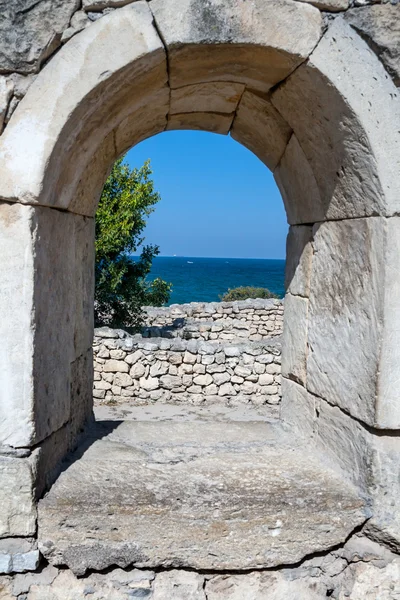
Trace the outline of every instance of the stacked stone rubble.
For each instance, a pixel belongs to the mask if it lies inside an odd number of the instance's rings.
[[[204,402],[231,401],[258,404],[279,404],[281,395],[280,388],[281,358],[280,343],[278,339],[268,342],[228,344],[193,340],[155,338],[150,341],[130,336],[121,330],[97,329],[94,345],[94,398],[99,401],[112,402],[130,401],[139,404],[156,401],[162,402],[200,404]]]
[[[145,337],[182,337],[186,339],[222,340],[247,339],[253,341],[258,341],[275,336],[279,336],[282,332],[283,312],[283,303],[278,300],[249,299],[244,301],[224,302],[212,302],[208,303],[196,302],[185,304],[178,304],[168,307],[156,308],[146,307],[146,326],[141,334]]]

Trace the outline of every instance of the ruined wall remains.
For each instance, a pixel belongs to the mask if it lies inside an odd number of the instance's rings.
[[[233,340],[240,339],[254,341],[259,341],[281,335],[283,319],[283,303],[279,300],[250,299],[245,301],[223,302],[196,302],[185,304],[177,304],[167,307],[158,308],[146,307],[146,326],[143,331],[143,337],[171,337],[176,336],[188,339],[219,340]]]
[[[95,329],[94,349],[94,398],[99,401],[110,402],[132,402],[136,404],[158,401],[162,402],[199,404],[218,401],[278,405],[281,397],[281,352],[280,335],[282,331],[283,303],[276,300],[254,300],[241,302],[209,303],[195,303],[164,308],[147,308],[148,320],[152,325],[144,328],[144,336],[138,335],[131,336],[124,331],[107,328]]]

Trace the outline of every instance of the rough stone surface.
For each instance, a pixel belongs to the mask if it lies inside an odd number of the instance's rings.
[[[279,163],[274,172],[274,177],[281,193],[287,215],[288,221],[291,225],[296,224],[316,222],[325,220],[325,212],[321,202],[321,198],[316,179],[309,162],[306,157],[295,135],[293,134]]]
[[[303,61],[313,49],[321,34],[322,19],[319,11],[313,7],[289,0],[272,0],[267,3],[257,0],[250,5],[242,0],[238,3],[234,0],[227,2],[212,0],[206,4],[183,0],[167,6],[162,0],[152,0],[151,7],[159,30],[168,48],[171,88],[213,81],[233,81],[246,84],[252,89],[265,91],[283,79]],[[218,49],[212,46],[218,43]],[[226,64],[230,65],[227,72]]]
[[[108,8],[118,8],[134,2],[136,0],[82,0],[82,7],[86,12],[93,11],[102,11]]]
[[[400,86],[400,8],[398,4],[387,3],[359,8],[348,11],[345,16],[346,21],[364,38],[377,54],[384,65],[393,78],[396,86]]]
[[[307,2],[320,9],[320,10],[334,12],[344,11],[348,9],[350,4],[350,0],[301,0],[299,1]]]
[[[217,401],[230,404],[242,390],[248,397],[246,403],[276,405],[280,400],[280,334],[282,330],[283,314],[283,302],[276,300],[264,300],[258,299],[238,302],[193,303],[162,308],[147,307],[147,325],[140,334],[132,336],[121,330],[114,331],[109,328],[96,329],[93,345],[95,377],[93,394],[97,404],[110,402],[140,404],[151,402],[194,404],[200,400],[209,404]],[[251,367],[247,365],[247,357],[252,354],[259,356],[262,362],[253,359]],[[266,362],[272,370],[265,375]],[[156,395],[149,397],[148,393],[157,391]]]
[[[292,131],[290,127],[282,118],[270,101],[246,90],[242,97],[236,113],[231,132],[231,136],[250,150],[270,169],[274,170],[283,155]]]
[[[92,204],[85,207],[82,198],[84,190],[78,188],[86,183],[100,193],[107,170],[116,157],[115,146],[111,145],[112,155],[102,151],[96,162],[95,158],[106,138],[127,117],[147,104],[147,98],[161,91],[167,80],[167,75],[164,48],[155,29],[150,10],[146,2],[138,1],[110,13],[71,39],[48,64],[41,77],[37,78],[15,113],[13,121],[14,127],[25,129],[32,133],[24,137],[25,147],[21,147],[21,141],[6,139],[12,128],[8,126],[2,138],[0,161],[5,161],[10,168],[11,179],[2,176],[0,197],[16,197],[29,202],[40,200],[40,204],[68,208],[79,192],[81,206],[79,212],[93,217],[98,197],[92,197]],[[85,114],[84,121],[75,109],[96,87],[98,99]],[[33,106],[40,109],[34,118],[41,123],[40,144],[33,140],[38,131],[31,127]],[[50,162],[54,170],[49,187],[43,180],[49,172],[45,167]],[[24,155],[24,165],[17,176],[18,166],[11,157]],[[91,169],[92,178],[81,177],[94,160],[97,170]],[[60,154],[61,148],[66,151],[74,149],[74,160]],[[134,87],[135,93],[125,85],[128,80],[135,81]],[[99,128],[100,108],[106,128]],[[109,48],[119,46],[119,52],[110,52]],[[66,123],[65,119],[72,114],[76,117]],[[52,144],[43,143],[45,137],[52,140]],[[57,139],[61,147],[56,150]],[[32,159],[28,158],[35,147]],[[131,138],[130,145],[136,141]]]
[[[0,577],[0,597],[4,600],[17,598],[27,600],[72,600],[90,597],[94,600],[130,600],[134,598],[144,598],[150,600],[244,600],[320,600],[327,597],[343,600],[377,600],[396,600],[399,593],[399,558],[384,548],[362,536],[353,536],[345,545],[326,554],[306,560],[296,568],[287,567],[277,571],[255,571],[237,574],[196,573],[191,571],[174,569],[156,572],[146,570],[113,568],[104,573],[92,573],[79,579],[67,570],[59,570],[49,565],[39,572],[9,577]]]
[[[369,424],[384,427],[398,427],[399,417],[393,384],[386,385],[384,373],[392,372],[398,355],[394,332],[398,330],[397,318],[394,318],[394,308],[385,292],[389,285],[397,290],[398,280],[395,256],[400,222],[398,218],[384,219],[380,217],[327,223],[314,228],[314,252],[310,299],[308,334],[307,386],[310,391],[332,404],[336,404],[354,416]],[[383,354],[381,348],[382,340],[385,348]],[[393,314],[390,324],[386,319]]]
[[[282,374],[287,377],[295,380],[305,385],[306,381],[307,363],[307,333],[309,304],[308,299],[287,294],[285,300],[285,304],[286,318],[284,324],[282,342],[283,349],[282,362]]]
[[[229,115],[209,112],[193,112],[189,113],[171,114],[168,119],[167,130],[196,130],[207,131],[224,135],[228,135],[233,119],[233,113]]]
[[[5,457],[0,457],[0,504],[1,508],[0,517],[0,538],[31,536],[35,534],[36,528],[36,508],[34,503],[33,490],[33,474],[30,460],[17,458]]]
[[[284,442],[286,434],[278,428],[256,423],[197,423],[195,428],[189,423],[126,422],[119,425],[116,421],[110,433],[100,424],[94,429],[84,452],[72,457],[70,466],[63,472],[49,493],[39,504],[39,546],[44,555],[55,565],[67,564],[75,573],[82,574],[88,569],[100,570],[111,565],[147,567],[163,566],[202,569],[243,569],[296,562],[306,555],[334,545],[345,538],[351,530],[365,520],[363,502],[357,495],[356,490],[333,472],[319,464],[313,453]]]
[[[72,15],[79,5],[79,0],[48,0],[32,3],[22,0],[14,0],[10,3],[6,0],[0,0],[0,13],[2,17],[0,21],[0,72],[13,72],[28,73],[37,72],[42,64],[57,48],[61,42],[61,34],[68,26]]]
[[[0,135],[3,129],[3,125],[7,112],[10,100],[13,94],[13,86],[12,81],[8,80],[7,78],[0,75]]]
[[[170,108],[169,111],[170,115],[174,114],[199,112],[204,113],[216,112],[221,113],[233,114],[244,91],[244,85],[227,82],[211,82],[186,86],[171,90]]]
[[[307,63],[299,67],[272,95],[272,102],[293,130],[313,173],[319,189],[320,201],[305,205],[302,223],[311,223],[326,219],[339,219],[379,214],[389,215],[399,211],[399,203],[397,174],[399,170],[400,153],[399,149],[400,137],[392,122],[400,122],[400,106],[397,96],[397,90],[378,58],[357,33],[340,16],[333,21]],[[380,106],[379,111],[372,108]]]
[[[286,291],[293,295],[309,298],[310,288],[313,250],[312,245],[312,226],[290,226],[287,238],[286,248],[285,287]]]
[[[163,600],[170,598],[176,600],[206,600],[204,589],[204,577],[196,573],[184,571],[173,571],[160,573],[155,580],[154,585],[153,600]]]
[[[0,539],[0,574],[17,573],[23,573],[27,571],[35,571],[39,565],[39,552],[37,548],[37,543],[26,538],[9,538],[5,539]]]

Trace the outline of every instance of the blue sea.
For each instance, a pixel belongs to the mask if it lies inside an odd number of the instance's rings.
[[[155,257],[149,280],[159,277],[173,284],[173,288],[169,304],[178,303],[185,303],[199,301],[219,301],[219,296],[225,293],[230,288],[245,286],[267,287],[271,291],[282,297],[284,293],[284,274],[285,260],[261,259],[178,257]]]

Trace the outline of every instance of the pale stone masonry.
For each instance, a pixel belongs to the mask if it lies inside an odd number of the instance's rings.
[[[143,334],[131,335],[122,330],[105,327],[96,329],[93,347],[94,361],[94,386],[93,395],[96,402],[131,402],[138,405],[152,402],[200,404],[204,403],[225,402],[279,405],[281,396],[281,347],[280,338],[283,320],[283,302],[276,300],[260,300],[235,302],[207,303],[193,303],[161,308],[146,308],[147,322],[152,325],[143,328]]]
[[[244,301],[222,302],[195,302],[184,304],[177,304],[162,308],[149,307],[145,309],[146,315],[145,319],[147,327],[144,328],[142,335],[150,337],[170,337],[176,335],[187,339],[222,340],[246,339],[252,341],[258,341],[281,335],[283,319],[283,302],[275,299],[249,299]]]
[[[51,560],[52,540],[60,538],[64,561],[80,562],[75,541],[69,546],[65,537],[77,537],[83,554],[89,552],[91,567],[148,564],[146,554],[138,554],[134,529],[126,552],[123,526],[110,529],[112,502],[129,521],[128,504],[145,530],[152,505],[155,529],[170,549],[164,521],[174,502],[176,519],[194,500],[202,526],[191,530],[200,553],[218,567],[218,556],[208,551],[207,522],[214,537],[228,551],[226,565],[243,570],[249,557],[259,573],[217,575],[194,571],[196,563],[176,537],[177,570],[152,574],[91,573],[84,583],[67,570],[47,568],[38,574],[0,580],[0,595],[13,598],[64,600],[73,594],[98,599],[108,596],[130,598],[132,593],[114,589],[115,579],[127,581],[135,596],[169,600],[253,597],[257,600],[297,597],[302,600],[326,597],[361,600],[399,597],[400,511],[400,405],[398,385],[400,378],[400,217],[400,101],[400,3],[363,0],[53,0],[0,2],[0,409],[0,562],[4,571],[34,570],[42,552]],[[247,480],[258,446],[247,447],[245,466],[236,460],[230,441],[219,468],[221,490],[226,490],[224,519],[216,509],[222,498],[208,473],[212,452],[204,456],[202,480],[193,469],[190,439],[201,429],[191,425],[185,442],[157,456],[150,448],[145,469],[140,446],[133,453],[128,440],[125,446],[104,425],[98,463],[90,460],[99,444],[87,435],[93,416],[93,363],[94,215],[101,190],[112,163],[134,145],[151,136],[173,129],[200,129],[231,136],[255,154],[272,171],[281,192],[289,224],[285,316],[282,340],[282,393],[278,441],[265,440],[265,459],[257,464],[269,486],[272,472],[283,499],[275,508],[268,486],[257,486],[257,475]],[[239,345],[237,340],[205,340],[202,336],[221,333],[240,337],[236,319],[218,332],[212,319],[186,325],[192,339],[153,338],[168,343]],[[309,480],[317,491],[331,490],[325,506],[336,510],[313,537],[309,525],[322,519],[324,513],[301,502],[321,499],[320,493],[290,495]],[[168,464],[182,474],[180,449],[189,453],[179,494],[172,477],[165,488],[162,478]],[[38,510],[39,503],[54,509],[45,546]],[[77,447],[83,434],[86,443],[43,500],[69,452]],[[343,491],[351,487],[358,517],[352,520],[342,506]],[[66,527],[59,510],[75,510],[83,528]],[[110,354],[123,348],[107,348],[111,360],[127,365],[112,376],[130,376],[131,366]],[[318,475],[306,479],[308,453],[319,463]],[[288,499],[294,536],[279,515]],[[97,529],[97,513],[90,512],[101,493],[102,528]],[[86,476],[88,504],[80,503],[80,482]],[[226,523],[245,528],[229,542]],[[295,543],[298,553],[294,570],[285,561]],[[316,556],[307,556],[306,538],[320,548]],[[245,385],[245,376],[231,373],[230,385]],[[209,386],[206,370],[193,385]],[[261,510],[247,520],[249,512],[255,498]],[[211,511],[206,502],[210,485],[215,494]],[[90,552],[95,535],[103,551]],[[184,507],[178,500],[188,491],[192,494]],[[291,457],[304,463],[305,471],[298,471]],[[280,469],[272,453],[283,453]],[[194,365],[205,366],[199,351]],[[272,508],[266,524],[263,506]],[[295,446],[283,447],[286,434]],[[249,542],[249,522],[256,543]],[[386,555],[380,543],[397,555]],[[250,344],[271,344],[264,338]],[[112,474],[106,482],[103,466]],[[243,208],[252,212],[250,200]]]

